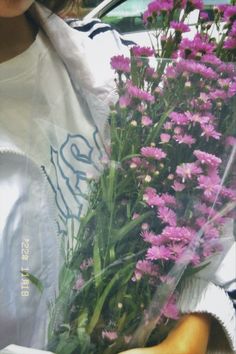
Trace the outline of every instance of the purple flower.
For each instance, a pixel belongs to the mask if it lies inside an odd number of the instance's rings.
[[[163,133],[160,135],[161,143],[164,143],[162,144],[167,143],[168,143],[171,137],[170,134]]]
[[[209,17],[207,12],[203,11],[201,11],[200,14],[200,19],[204,21],[210,20],[209,19]]]
[[[191,136],[192,135],[185,134],[183,135],[175,135],[173,138],[180,144],[185,144],[189,146],[190,148],[191,146],[191,145],[196,143],[196,139]]]
[[[158,210],[157,215],[160,220],[161,218],[162,223],[163,223],[167,224],[171,226],[176,226],[177,221],[176,214],[176,213],[167,207],[159,207]]]
[[[187,116],[189,121],[193,123],[194,126],[195,124],[196,123],[205,124],[209,122],[210,118],[209,116],[205,115],[201,115],[198,113],[194,113],[186,112],[186,116]],[[209,98],[205,96],[201,96],[204,94],[202,93],[201,93],[199,98],[206,100],[210,99]]]
[[[129,58],[125,58],[124,55],[119,55],[117,56],[113,56],[111,59],[111,64],[112,68],[118,71],[119,72],[123,72],[130,73],[131,68],[130,64],[130,60]]]
[[[141,89],[136,86],[132,85],[130,81],[127,86],[127,91],[131,97],[150,102],[154,102],[155,99],[153,95],[152,95],[148,92]]]
[[[230,97],[232,97],[236,95],[236,81],[232,82],[229,88],[228,95]]]
[[[180,192],[184,190],[185,189],[185,185],[177,181],[174,181],[173,186],[172,184],[172,188],[177,192]]]
[[[184,163],[181,165],[177,166],[176,172],[178,176],[182,177],[182,179],[183,183],[184,183],[186,179],[192,179],[193,177],[202,173],[202,169],[194,163]]]
[[[202,62],[215,65],[220,65],[222,63],[220,59],[214,54],[206,54],[202,56],[201,61]]]
[[[156,160],[160,160],[166,157],[166,154],[162,149],[154,147],[144,147],[142,148],[141,149],[141,155],[147,158],[152,158]]]
[[[216,182],[215,179],[209,176],[203,176],[203,175],[198,177],[198,184],[199,188],[204,190],[204,196],[207,198],[211,198],[215,196],[220,192],[221,186],[215,183]]]
[[[177,206],[177,202],[175,197],[167,193],[163,193],[161,196],[162,199],[165,203],[167,205]]]
[[[193,9],[197,9],[202,10],[204,6],[203,1],[201,0],[190,0],[189,2],[192,6]]]
[[[227,188],[223,186],[221,190],[221,195],[225,198],[230,199],[232,201],[236,201],[236,191],[234,189],[228,188]]]
[[[137,57],[149,57],[153,56],[155,52],[152,48],[148,47],[134,46],[131,50],[133,55]]]
[[[124,96],[126,95],[122,96],[119,98],[119,104],[121,108],[127,108],[131,103],[131,98],[128,96]]]
[[[156,276],[158,275],[159,267],[151,262],[152,261],[144,260],[139,260],[136,265],[135,273],[139,276],[141,275],[141,276],[146,274],[152,276]]]
[[[226,143],[225,141],[226,146],[232,146],[236,145],[236,137],[232,136],[228,136],[226,139]]]
[[[182,22],[172,21],[170,23],[170,27],[174,29],[176,31],[182,33],[187,32],[191,31],[190,30],[189,26]]]
[[[221,133],[217,132],[214,127],[213,125],[209,124],[203,124],[201,125],[202,131],[201,136],[205,136],[207,141],[210,139],[208,138],[212,138],[216,140],[219,140],[221,136]]]
[[[170,260],[171,258],[171,254],[170,250],[166,247],[162,245],[160,246],[154,246],[148,249],[146,257],[149,260],[159,260],[157,259],[166,260]]]
[[[217,89],[209,93],[210,98],[214,100],[220,99],[222,100],[226,100],[227,98],[227,92],[223,90]]]
[[[236,19],[236,6],[235,6],[231,5],[233,6],[228,6],[225,8],[224,15],[224,20],[227,21],[232,21]]]
[[[148,189],[147,187],[143,196],[143,200],[150,206],[164,206],[165,204],[165,203],[161,197],[156,194],[156,190],[154,188],[148,187]]]
[[[148,116],[142,116],[141,120],[141,124],[144,126],[149,126],[153,124],[153,123],[152,119]]]
[[[82,289],[85,283],[85,282],[81,274],[79,274],[76,280],[75,284],[73,288],[74,290],[79,291]]]
[[[205,164],[212,167],[218,167],[219,165],[222,161],[221,159],[212,154],[207,153],[200,150],[195,150],[193,153],[201,163],[201,164]]]
[[[182,255],[186,249],[186,245],[185,245],[181,243],[177,242],[178,243],[174,243],[169,246],[169,248],[172,254],[172,257],[174,260],[178,260]]]
[[[183,241],[187,242],[192,241],[196,233],[196,231],[188,227],[178,227],[166,226],[162,232],[162,235],[167,239],[165,240],[176,241]]]
[[[189,119],[188,118],[184,113],[172,112],[171,112],[169,116],[171,118],[171,122],[172,122],[179,125],[187,125],[189,123]]]
[[[118,335],[116,331],[111,331],[103,330],[102,333],[102,338],[105,339],[110,340],[108,341],[113,341],[117,339],[118,337]]]
[[[148,11],[153,15],[159,14],[162,12],[168,12],[173,9],[174,4],[173,0],[153,0],[148,6]]]
[[[154,246],[159,246],[166,242],[166,238],[162,236],[164,235],[157,235],[155,234],[151,231],[146,230],[141,233],[141,236],[145,242],[149,243]]]
[[[172,296],[164,306],[162,310],[162,314],[167,318],[170,318],[176,320],[179,318],[179,311],[176,303],[176,299]]]
[[[224,46],[222,46],[226,49],[232,50],[236,48],[236,38],[235,38],[230,37],[226,39],[224,43]]]

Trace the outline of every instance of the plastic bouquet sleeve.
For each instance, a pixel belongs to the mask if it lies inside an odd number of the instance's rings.
[[[19,346],[13,345],[9,345],[11,346],[8,346],[4,349],[0,350],[0,353],[3,354],[52,354],[51,352],[39,350],[36,349]]]

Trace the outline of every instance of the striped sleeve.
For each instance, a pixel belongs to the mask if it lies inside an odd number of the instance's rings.
[[[91,40],[101,38],[103,37],[105,33],[110,34],[111,34],[121,42],[121,44],[129,47],[135,45],[136,43],[130,40],[125,39],[118,31],[113,28],[108,24],[104,23],[99,19],[84,20],[72,19],[68,19],[66,22],[73,28],[83,33],[87,34],[87,35]]]

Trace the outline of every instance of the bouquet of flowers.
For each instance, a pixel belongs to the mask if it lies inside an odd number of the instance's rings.
[[[236,199],[235,185],[236,117],[236,68],[233,63],[236,51],[236,5],[219,6],[213,10],[214,21],[208,22],[201,0],[158,0],[150,3],[142,18],[147,26],[156,30],[152,48],[134,46],[131,50],[131,57],[118,56],[111,58],[111,64],[117,74],[117,90],[119,97],[116,105],[111,110],[109,119],[110,127],[110,145],[106,155],[102,155],[103,172],[100,177],[89,181],[90,187],[87,213],[81,218],[79,232],[74,236],[75,242],[73,250],[67,257],[61,273],[58,299],[53,307],[49,329],[49,349],[59,354],[115,353],[133,346],[143,346],[160,342],[167,334],[178,316],[177,300],[179,287],[184,279],[208,266],[215,254],[219,254],[224,246],[221,240],[222,228],[233,215]],[[191,30],[185,20],[194,8],[200,11],[199,21],[195,27],[196,33],[192,39],[185,35]],[[218,37],[211,36],[215,29]]]

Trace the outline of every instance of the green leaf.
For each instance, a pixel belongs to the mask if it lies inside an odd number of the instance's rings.
[[[90,334],[91,334],[99,319],[104,303],[106,299],[114,284],[117,280],[118,279],[118,275],[117,273],[106,287],[98,301],[95,308],[93,315],[87,328],[87,332]]]
[[[154,213],[152,211],[148,211],[137,218],[133,220],[132,220],[124,226],[118,231],[116,231],[112,241],[115,242],[119,241],[126,235],[136,227]]]
[[[41,281],[37,278],[31,274],[25,271],[21,271],[21,272],[25,277],[29,279],[32,284],[38,289],[40,293],[42,293],[44,289],[44,287]]]
[[[74,336],[70,336],[66,331],[65,333],[61,334],[59,338],[59,342],[56,349],[56,354],[69,354],[73,353],[78,346],[79,345],[78,338]]]
[[[98,235],[96,235],[94,240],[93,253],[93,258],[94,264],[93,262],[94,274],[95,284],[97,288],[99,287],[101,280],[101,266],[100,249],[98,239]]]
[[[173,111],[174,107],[171,107],[168,111],[162,114],[159,121],[154,127],[151,131],[151,132],[148,136],[145,142],[145,145],[147,145],[156,140],[166,120],[169,116],[169,114]]]
[[[186,277],[192,276],[193,275],[199,272],[208,266],[211,262],[207,262],[205,263],[200,266],[192,268],[188,267],[187,268],[184,273],[183,278]]]

